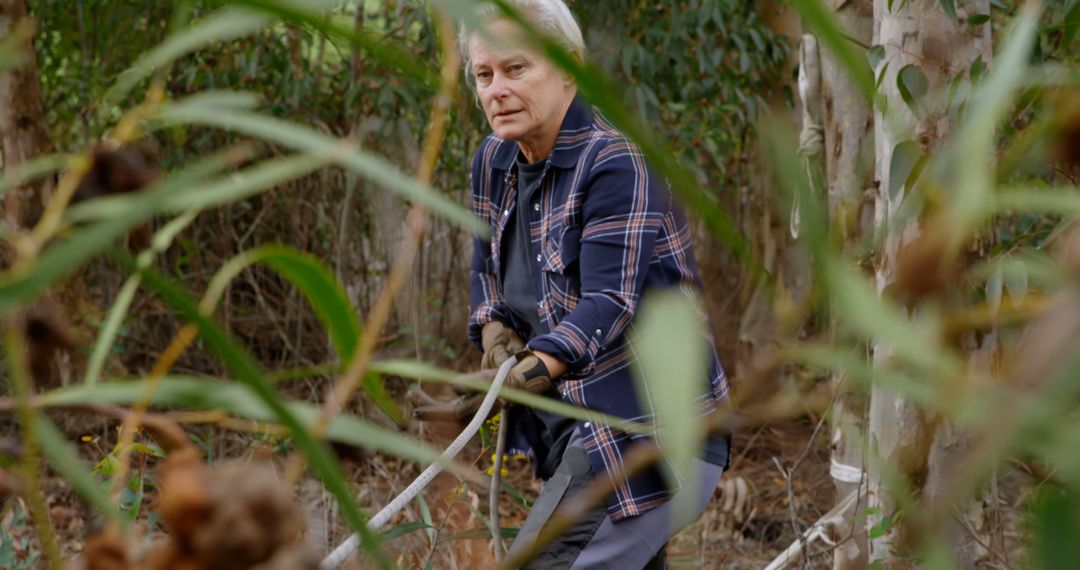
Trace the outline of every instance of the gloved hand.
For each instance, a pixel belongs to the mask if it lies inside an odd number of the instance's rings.
[[[530,351],[521,351],[516,354],[518,362],[511,368],[505,381],[504,386],[526,391],[536,394],[544,394],[552,388],[552,380],[548,368],[540,358]]]
[[[467,395],[463,395],[454,401],[439,403],[429,397],[424,401],[414,400],[414,404],[420,404],[414,410],[414,417],[421,421],[445,421],[463,423],[468,421],[478,410],[485,394],[473,392]],[[516,354],[518,361],[510,370],[503,386],[526,391],[537,394],[544,394],[551,389],[552,383],[548,369],[540,358],[528,351],[521,351]],[[505,403],[501,398],[492,409],[491,416],[503,408]]]
[[[492,321],[483,326],[481,337],[481,344],[484,352],[481,362],[481,370],[498,369],[504,361],[524,349],[524,343],[518,334],[511,328],[498,321]]]

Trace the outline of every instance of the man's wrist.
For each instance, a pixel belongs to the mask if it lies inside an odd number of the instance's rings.
[[[532,353],[538,357],[543,362],[547,369],[553,381],[563,375],[567,369],[567,365],[553,356],[547,353],[541,351],[533,350]]]

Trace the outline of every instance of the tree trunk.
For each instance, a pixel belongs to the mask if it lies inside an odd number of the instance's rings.
[[[3,167],[6,172],[34,158],[51,153],[53,149],[47,129],[43,108],[40,82],[38,77],[36,58],[28,35],[23,50],[23,62],[18,68],[0,72],[0,152],[3,158]],[[4,197],[4,218],[12,228],[23,227],[29,206],[40,206],[54,186],[54,178],[46,177],[34,182],[11,189]],[[28,21],[26,0],[0,0],[0,38],[8,37],[21,25],[26,25]]]
[[[901,142],[914,141],[930,156],[948,135],[951,127],[944,97],[934,96],[945,91],[954,77],[964,74],[979,56],[987,63],[991,53],[989,25],[968,26],[967,14],[989,14],[989,0],[974,0],[956,5],[959,22],[953,22],[936,0],[874,0],[874,44],[884,46],[885,55],[875,70],[875,77],[888,65],[879,89],[889,111],[906,130],[894,133],[879,111],[875,116],[876,129],[875,140],[877,190],[874,225],[882,232],[908,192],[903,186],[892,196],[890,164],[894,150]],[[917,409],[897,393],[875,385],[871,395],[868,429],[869,442],[883,463],[900,472],[910,486],[931,508],[937,498],[933,490],[960,450],[962,437],[949,425]],[[874,271],[878,292],[883,294],[896,277],[898,251],[920,233],[919,223],[913,220],[886,238]],[[888,530],[870,542],[870,560],[883,560],[886,568],[909,567],[900,557],[909,553],[903,523],[886,526]],[[878,473],[871,473],[869,484],[869,505],[881,509],[879,515],[868,517],[867,524],[872,527],[896,511],[896,505],[888,495]],[[906,82],[912,103],[904,102],[897,75],[910,66],[908,78],[924,78],[928,96],[918,97],[919,89]],[[953,543],[956,553],[973,551],[970,534],[957,531]],[[875,366],[889,367],[890,354],[886,346],[878,344],[872,348]],[[962,554],[957,561],[967,567],[970,563]]]
[[[829,215],[832,231],[846,248],[866,229],[858,226],[862,196],[873,189],[873,118],[869,104],[833,53],[823,48],[820,52],[821,70],[821,96],[824,115],[824,143]],[[841,516],[848,524],[833,537],[840,544],[833,552],[833,567],[837,570],[865,569],[869,562],[866,530],[858,515],[866,510],[865,456],[862,438],[854,436],[865,432],[865,397],[847,390],[843,376],[837,375],[832,381],[836,399],[833,406],[831,444],[832,458],[830,472],[834,480],[837,504],[855,492],[857,498]],[[864,45],[871,44],[874,23],[873,0],[830,0],[834,18],[847,36]],[[834,334],[834,323],[829,333]]]

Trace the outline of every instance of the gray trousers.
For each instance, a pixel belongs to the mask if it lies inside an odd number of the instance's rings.
[[[569,569],[573,570],[666,568],[663,549],[671,537],[698,518],[708,505],[724,468],[694,458],[691,470],[698,478],[697,489],[684,488],[670,501],[643,514],[613,523],[602,506],[593,510],[554,541],[546,546],[524,567],[530,569]],[[594,477],[579,432],[575,430],[556,473],[544,483],[540,493],[510,549],[509,554],[529,548],[560,504],[573,500],[577,492],[589,484]],[[695,492],[693,507],[674,513],[673,503],[682,499],[686,492]]]

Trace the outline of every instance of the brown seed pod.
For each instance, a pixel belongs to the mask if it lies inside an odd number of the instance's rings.
[[[303,514],[293,500],[292,494],[283,486],[271,466],[264,463],[249,464],[237,462],[228,462],[213,468],[207,496],[213,508],[192,538],[192,549],[208,570],[225,570],[246,568],[268,561],[279,549],[296,544],[304,528]]]
[[[898,256],[895,282],[892,290],[899,300],[910,305],[921,299],[938,294],[945,290],[955,276],[956,269],[954,261],[949,259],[946,234],[935,225],[928,225],[920,235],[901,249]]]
[[[162,521],[169,530],[173,541],[184,551],[189,550],[195,535],[204,524],[212,509],[207,487],[211,481],[206,467],[193,449],[188,449],[170,455],[160,470],[160,484],[162,491],[159,497],[158,506]]]
[[[73,197],[72,203],[108,195],[134,192],[156,181],[160,178],[156,145],[148,138],[136,144],[114,148],[100,143],[92,152],[92,166],[78,186]]]
[[[47,387],[58,384],[58,380],[54,378],[53,363],[59,351],[74,349],[78,344],[78,338],[71,323],[64,314],[57,303],[46,297],[37,301],[27,310],[23,321],[30,369],[36,385]]]
[[[128,558],[128,544],[119,530],[111,525],[88,536],[85,543],[84,552],[84,563],[82,567],[86,570],[132,570],[133,568]]]

